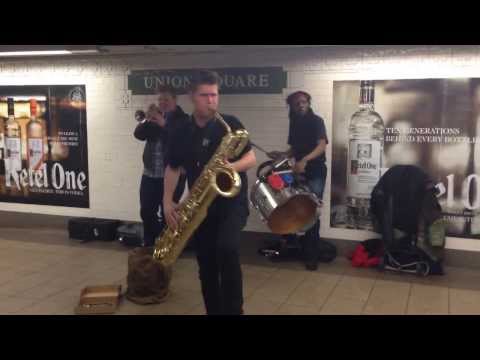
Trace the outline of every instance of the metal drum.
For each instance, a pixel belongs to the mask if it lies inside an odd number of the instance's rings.
[[[288,234],[303,233],[312,227],[315,223],[320,215],[321,201],[305,186],[292,186],[286,187],[280,190],[275,190],[266,182],[259,179],[251,189],[250,198],[251,203],[255,209],[259,212],[260,216],[274,234]]]

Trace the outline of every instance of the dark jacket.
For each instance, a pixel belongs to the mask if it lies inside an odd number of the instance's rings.
[[[166,167],[168,160],[167,150],[169,146],[169,142],[172,137],[170,136],[177,128],[182,126],[184,123],[189,121],[189,117],[180,106],[177,106],[176,110],[168,116],[166,126],[162,128],[155,123],[148,121],[143,123],[139,123],[135,129],[134,134],[135,138],[141,141],[146,141],[146,142],[143,154],[143,159],[144,167],[148,169],[152,169],[153,159],[153,155],[155,142],[162,141],[162,147],[164,151],[164,162]]]
[[[388,228],[396,228],[407,233],[417,233],[418,229],[418,225],[421,217],[430,226],[434,221],[442,217],[442,210],[436,197],[435,181],[419,167],[411,165],[396,165],[389,169],[380,179],[372,192],[370,203],[372,213],[378,221],[380,226],[383,227],[385,219],[385,215],[389,213]]]

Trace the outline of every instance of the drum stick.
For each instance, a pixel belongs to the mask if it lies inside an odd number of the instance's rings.
[[[250,144],[262,152],[266,154],[269,152],[266,151],[262,148],[254,143],[250,141]]]

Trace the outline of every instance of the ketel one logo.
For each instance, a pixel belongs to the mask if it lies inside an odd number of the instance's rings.
[[[368,159],[372,157],[372,145],[370,144],[359,144],[357,148],[357,158],[360,159]]]

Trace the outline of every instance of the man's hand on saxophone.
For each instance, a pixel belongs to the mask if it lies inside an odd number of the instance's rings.
[[[169,201],[165,202],[164,200],[164,215],[168,226],[173,230],[177,229],[178,223],[178,215],[177,210],[179,206],[179,204],[172,202],[174,201]]]
[[[173,230],[177,229],[178,223],[178,216],[177,209],[179,205],[173,201],[173,195],[179,179],[182,169],[181,167],[175,169],[168,165],[165,172],[164,183],[163,211],[167,225]]]

